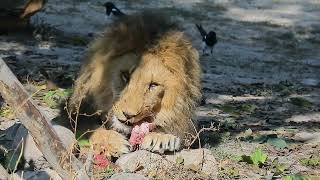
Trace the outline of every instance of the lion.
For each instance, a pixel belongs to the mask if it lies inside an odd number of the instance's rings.
[[[176,151],[183,147],[187,142],[188,137],[196,135],[196,128],[194,120],[195,109],[201,98],[201,71],[198,52],[177,25],[164,16],[156,12],[146,12],[125,16],[119,19],[107,28],[103,35],[95,40],[90,46],[84,63],[75,82],[74,91],[68,103],[68,108],[72,115],[77,114],[100,111],[100,120],[104,123],[104,128],[99,128],[90,136],[90,142],[93,146],[96,153],[103,154],[109,157],[117,157],[130,151],[130,146],[128,138],[134,126],[143,122],[150,122],[155,125],[155,129],[144,137],[141,148],[153,152],[163,153],[167,151]]]

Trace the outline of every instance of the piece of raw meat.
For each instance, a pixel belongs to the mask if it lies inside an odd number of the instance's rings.
[[[99,168],[104,169],[110,165],[110,162],[105,156],[98,154],[94,156],[94,161],[95,165]]]
[[[140,149],[139,148],[139,147],[142,143],[145,136],[151,131],[155,128],[155,125],[152,123],[145,122],[139,125],[135,125],[133,129],[132,130],[131,135],[129,141],[133,148],[132,150]]]

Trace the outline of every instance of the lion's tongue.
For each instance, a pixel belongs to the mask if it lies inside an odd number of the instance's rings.
[[[144,138],[150,131],[155,128],[154,123],[144,122],[139,125],[135,125],[133,129],[132,130],[131,135],[129,141],[132,146],[137,146],[141,145]]]

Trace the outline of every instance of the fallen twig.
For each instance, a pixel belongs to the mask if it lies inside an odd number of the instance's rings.
[[[17,160],[16,160],[14,168],[12,172],[11,173],[15,172],[16,171],[20,160],[21,160],[24,149],[24,138],[22,138],[17,147],[14,154],[16,153],[16,151],[20,149],[20,152]],[[11,164],[13,159],[13,155],[10,160],[10,163],[8,164]],[[20,147],[21,145],[21,149]]]
[[[201,148],[200,135],[202,132],[209,131],[214,131],[218,130],[214,127],[214,123],[211,123],[210,127],[206,128],[201,128],[193,138],[193,140],[191,142],[189,147],[188,148],[189,150],[191,146],[198,138],[199,144],[199,148]]]

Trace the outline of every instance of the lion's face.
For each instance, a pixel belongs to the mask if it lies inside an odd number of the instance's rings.
[[[114,101],[120,98],[122,90],[126,87],[129,81],[131,76],[138,65],[139,61],[140,62],[139,58],[136,54],[132,53],[128,53],[128,54],[118,57],[112,62],[112,67],[114,67],[110,70],[112,73],[112,86],[111,84],[113,96]]]
[[[144,121],[152,121],[160,110],[162,105],[162,101],[166,94],[167,88],[166,88],[169,83],[173,83],[173,73],[168,70],[163,64],[161,60],[151,55],[145,55],[142,59],[140,63],[130,75],[128,79],[128,83],[121,93],[119,99],[114,103],[112,111],[113,111],[113,121],[117,121],[122,123],[122,124],[131,126],[132,125],[138,123],[143,120]]]

